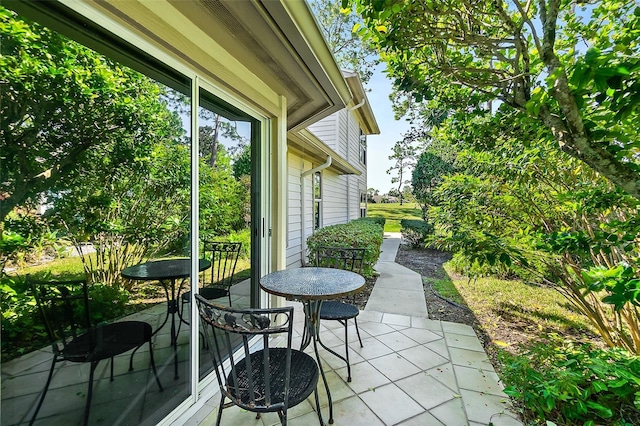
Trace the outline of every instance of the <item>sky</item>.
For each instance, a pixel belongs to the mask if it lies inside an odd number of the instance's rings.
[[[380,130],[380,135],[367,135],[367,170],[368,176],[367,188],[375,188],[382,194],[386,193],[392,188],[397,188],[397,184],[392,184],[391,179],[396,175],[395,171],[390,175],[385,172],[395,163],[388,159],[395,142],[401,140],[401,135],[410,129],[409,123],[403,119],[395,121],[389,96],[391,92],[391,83],[382,71],[386,65],[381,64],[376,67],[374,74],[366,86],[370,91],[367,96]]]

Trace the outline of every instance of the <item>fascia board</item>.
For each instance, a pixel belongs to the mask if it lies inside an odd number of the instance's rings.
[[[318,161],[324,162],[327,156],[331,156],[332,160],[332,164],[329,168],[334,170],[340,174],[347,174],[360,175],[363,173],[342,157],[335,151],[325,144],[312,133],[309,130],[305,129],[300,131],[290,131],[287,135],[287,139],[289,147],[302,154],[307,155]]]

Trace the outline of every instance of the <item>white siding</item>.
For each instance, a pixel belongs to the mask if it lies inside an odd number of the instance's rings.
[[[344,109],[308,127],[311,132],[353,166],[363,173],[359,175],[339,175],[330,168],[322,170],[322,209],[321,216],[322,226],[328,226],[347,222],[360,216],[360,193],[366,193],[367,185],[366,165],[360,163],[360,130],[358,122],[352,112]],[[313,232],[313,178],[310,174],[304,180],[304,215],[303,212],[300,175],[304,172],[320,165],[312,162],[296,154],[288,153],[288,192],[287,267],[296,267],[301,265],[301,261],[306,261],[306,240]]]
[[[312,180],[311,176],[307,176],[304,180],[305,197],[304,216],[302,214],[302,207],[301,174],[305,171],[317,166],[295,154],[288,153],[287,158],[288,182],[288,196],[287,241],[287,267],[296,267],[301,266],[301,262],[303,258],[303,238],[305,239],[313,232],[313,201]]]

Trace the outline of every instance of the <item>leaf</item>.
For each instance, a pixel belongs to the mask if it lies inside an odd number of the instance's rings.
[[[594,64],[596,60],[600,57],[601,53],[599,49],[594,47],[590,47],[587,51],[584,58],[586,63],[591,65]]]
[[[383,33],[387,33],[387,27],[383,25],[377,25],[375,28],[378,32]]]

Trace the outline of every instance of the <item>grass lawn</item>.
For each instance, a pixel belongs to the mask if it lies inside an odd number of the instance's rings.
[[[400,222],[401,219],[413,219],[422,220],[420,206],[415,203],[404,203],[401,205],[398,203],[380,203],[376,204],[368,204],[367,217],[381,217],[386,219],[384,230],[386,232],[400,232],[401,227]]]
[[[585,316],[575,311],[564,297],[552,288],[530,285],[518,280],[503,280],[491,277],[479,278],[475,280],[460,276],[445,266],[450,279],[431,280],[433,287],[442,295],[458,303],[462,302],[469,307],[493,342],[502,347],[512,348],[517,344],[546,333],[555,333],[581,340],[596,338],[594,332]]]

